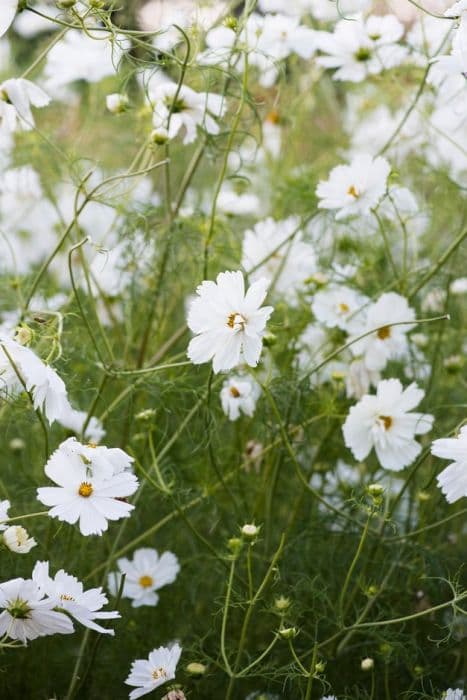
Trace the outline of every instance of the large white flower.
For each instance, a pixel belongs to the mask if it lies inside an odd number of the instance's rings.
[[[0,393],[15,393],[23,389],[23,383],[32,396],[34,408],[42,410],[50,423],[58,419],[62,414],[68,401],[65,384],[53,368],[47,365],[30,349],[21,345],[10,339],[0,336]],[[20,381],[18,373],[22,380]]]
[[[130,700],[134,700],[154,690],[166,682],[175,678],[176,667],[180,658],[182,650],[177,642],[168,647],[160,647],[152,651],[147,660],[138,659],[132,663],[130,673],[125,682],[128,685],[135,686],[135,690],[132,690],[129,695]]]
[[[50,97],[40,88],[32,82],[25,79],[20,78],[18,79],[9,79],[0,84],[0,123],[13,132],[19,126],[26,130],[32,129],[35,123],[31,108],[32,106],[40,108],[47,106],[50,102]]]
[[[463,497],[467,497],[467,425],[461,428],[458,436],[454,438],[444,438],[435,440],[432,445],[431,451],[433,455],[445,459],[451,460],[453,462],[438,475],[437,480],[438,484],[449,503],[453,503]]]
[[[53,601],[55,606],[64,610],[72,617],[85,626],[102,634],[114,635],[114,629],[105,628],[95,622],[96,619],[115,619],[120,617],[118,611],[101,612],[101,608],[109,602],[101,587],[84,591],[83,584],[75,577],[70,575],[63,570],[59,570],[53,579],[49,574],[49,562],[38,561],[33,569],[32,578],[40,591]]]
[[[117,560],[119,572],[109,574],[108,579],[109,590],[116,595],[120,587],[122,573],[126,575],[122,595],[132,600],[132,607],[138,607],[145,605],[153,606],[157,605],[159,598],[157,591],[164,586],[174,582],[180,570],[180,566],[177,558],[173,553],[168,551],[159,556],[158,552],[151,548],[140,548],[134,552],[133,559],[121,558]]]
[[[231,421],[237,420],[242,413],[248,416],[252,416],[255,410],[257,400],[260,393],[260,387],[251,377],[231,376],[224,384],[220,394],[221,402],[224,413],[228,416]]]
[[[17,578],[0,584],[0,606],[3,610],[0,615],[0,637],[5,635],[14,640],[18,640],[24,643],[38,637],[57,633],[68,634],[74,631],[73,623],[66,615],[53,609],[56,605],[55,601],[45,597],[34,581]]]
[[[16,14],[18,8],[18,4],[19,0],[2,0],[2,3],[0,7],[0,37],[4,35],[10,26]]]
[[[180,86],[170,81],[159,82],[149,96],[149,100],[153,110],[153,125],[155,129],[167,129],[169,139],[173,138],[184,128],[183,144],[189,144],[195,140],[198,126],[202,128],[209,134],[219,134],[220,128],[216,120],[224,114],[226,107],[225,99],[220,95],[204,92],[199,93],[184,85]]]
[[[304,281],[316,271],[316,259],[313,247],[308,243],[303,242],[298,218],[290,216],[287,220],[276,221],[271,218],[258,222],[253,229],[245,232],[243,247],[242,265],[253,282],[266,275],[271,280],[276,293],[284,297],[292,305],[298,304],[297,293],[304,287]]]
[[[318,208],[337,210],[335,217],[337,221],[351,216],[367,214],[375,207],[386,192],[387,184],[387,179],[391,169],[387,160],[381,156],[374,159],[369,154],[362,154],[354,157],[349,165],[339,165],[332,169],[328,180],[319,182],[316,191],[319,201]]]
[[[78,521],[82,535],[101,534],[108,529],[108,520],[116,520],[129,516],[134,507],[124,500],[138,489],[138,482],[135,476],[128,470],[133,459],[120,449],[109,449],[103,446],[83,445],[74,438],[70,438],[59,446],[49,459],[45,467],[45,474],[59,486],[55,487],[42,487],[37,490],[37,499],[48,506],[52,506],[49,515],[74,525]]]
[[[189,327],[197,336],[190,341],[188,349],[188,356],[195,365],[213,360],[213,369],[215,373],[236,367],[242,361],[251,366],[257,366],[262,348],[262,340],[267,322],[273,310],[271,306],[261,307],[266,295],[268,283],[266,279],[261,279],[252,284],[245,294],[244,277],[240,271],[232,272],[228,271],[218,274],[216,281],[203,281],[196,290],[198,296],[190,305],[187,322]]]
[[[366,395],[351,409],[343,426],[345,445],[350,448],[355,458],[360,461],[366,458],[373,448],[382,467],[397,472],[412,463],[421,451],[421,445],[414,439],[415,435],[424,434],[432,428],[433,416],[410,411],[418,405],[424,396],[424,392],[413,383],[404,390],[398,378],[379,381],[375,395]]]
[[[363,357],[365,364],[370,371],[380,371],[384,369],[388,361],[392,359],[401,359],[406,355],[408,347],[407,334],[415,325],[411,323],[404,323],[400,325],[390,325],[401,322],[409,322],[415,319],[415,312],[409,305],[406,298],[394,292],[389,292],[382,295],[375,303],[368,307],[365,322],[357,332],[357,336],[376,328],[380,330],[355,342],[351,347],[352,353],[358,357]]]
[[[356,18],[351,21],[344,19],[337,23],[333,33],[325,32],[316,32],[316,40],[319,49],[326,55],[318,57],[317,62],[325,68],[338,68],[332,77],[336,80],[343,80],[357,82],[364,80],[369,76],[400,64],[407,54],[407,49],[397,43],[404,33],[404,27],[393,14],[384,16],[371,16],[366,19]]]

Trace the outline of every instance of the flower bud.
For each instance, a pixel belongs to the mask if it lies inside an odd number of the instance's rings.
[[[263,341],[264,347],[270,347],[274,346],[277,342],[277,336],[274,334],[270,332],[266,332],[263,337]]]
[[[152,130],[150,138],[153,144],[158,145],[164,145],[169,140],[169,136],[168,132],[166,128],[161,126]]]
[[[361,662],[361,670],[366,672],[372,670],[374,667],[374,660],[369,657],[365,657]]]
[[[77,0],[57,0],[56,4],[59,9],[69,9],[73,7],[76,4]]]
[[[127,96],[123,94],[117,93],[113,93],[106,96],[106,106],[108,110],[113,114],[117,114],[122,113],[126,111],[129,105],[129,101]]]
[[[22,324],[17,327],[15,333],[14,340],[18,343],[23,346],[27,345],[32,341],[33,337],[33,331],[26,325]]]
[[[144,421],[142,422],[150,421],[156,415],[157,411],[154,409],[146,409],[136,414],[135,419],[139,421]]]
[[[241,539],[237,537],[233,537],[235,538],[230,538],[227,543],[228,548],[234,557],[239,555],[242,548],[243,543]]]
[[[316,674],[323,673],[325,670],[326,664],[324,661],[320,661],[318,662],[317,662],[314,669],[314,673]]]
[[[197,662],[190,662],[186,667],[186,672],[190,675],[194,677],[200,677],[205,674],[207,668],[204,664]]]
[[[384,492],[384,488],[381,484],[373,483],[369,485],[368,484],[367,490],[370,496],[374,497],[375,498],[381,497]]]
[[[297,634],[298,633],[296,628],[294,627],[289,627],[287,628],[283,628],[279,630],[279,636],[283,639],[290,639],[294,638]]]
[[[182,689],[178,688],[172,688],[167,694],[163,696],[162,700],[186,700],[186,697]]]
[[[223,22],[224,26],[235,31],[237,30],[238,26],[238,21],[236,17],[231,15],[230,15],[226,17],[225,18]]]
[[[9,526],[3,533],[3,541],[7,548],[16,553],[28,553],[37,543],[33,538],[29,538],[29,535],[26,529],[21,526]]]
[[[282,595],[275,599],[274,603],[275,609],[279,612],[284,612],[290,607],[291,603],[290,599]]]
[[[14,438],[10,441],[9,446],[10,450],[14,452],[19,452],[23,450],[25,448],[26,444],[24,440],[20,438]]]

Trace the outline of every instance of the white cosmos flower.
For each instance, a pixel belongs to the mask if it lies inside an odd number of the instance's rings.
[[[65,408],[67,397],[65,384],[52,367],[47,365],[30,349],[8,338],[0,336],[0,393],[15,393],[24,389],[17,375],[17,371],[22,379],[26,388],[32,395],[34,408],[42,410],[50,424],[58,419]]]
[[[18,4],[19,0],[2,0],[0,8],[0,37],[4,35],[12,23],[15,16],[18,8]]]
[[[355,326],[360,326],[361,322],[355,317],[358,313],[369,300],[366,296],[348,287],[341,285],[332,285],[327,288],[318,291],[314,296],[311,307],[314,314],[318,321],[319,321],[329,328],[337,327],[350,333]]]
[[[45,474],[59,486],[55,487],[42,487],[37,490],[37,499],[48,506],[52,506],[49,515],[63,521],[73,524],[79,521],[80,530],[83,535],[100,534],[108,529],[108,520],[116,520],[129,516],[134,507],[124,500],[138,489],[138,482],[135,476],[128,470],[133,459],[120,449],[109,449],[103,446],[83,445],[74,438],[69,438],[51,455],[45,467]]]
[[[55,601],[45,597],[34,581],[17,578],[0,584],[0,606],[3,610],[0,615],[0,637],[5,635],[14,640],[18,640],[26,644],[27,640],[32,640],[39,637],[57,633],[62,634],[68,634],[74,631],[73,622],[64,614],[54,610]]]
[[[96,619],[113,619],[120,618],[120,613],[116,611],[101,611],[102,607],[107,604],[108,600],[101,587],[85,591],[82,583],[75,577],[62,570],[58,571],[52,579],[49,574],[49,562],[37,561],[32,573],[32,579],[37,585],[39,590],[54,602],[55,606],[62,609],[84,626],[103,634],[114,635],[114,630],[103,627],[95,622]]]
[[[366,320],[357,333],[357,336],[376,328],[380,330],[355,342],[350,348],[353,354],[358,357],[362,356],[369,371],[380,371],[384,369],[388,361],[392,359],[401,359],[406,355],[408,347],[407,334],[415,325],[411,323],[405,323],[401,325],[390,325],[401,322],[409,322],[415,319],[415,312],[409,305],[406,298],[394,292],[389,292],[384,294],[366,310]]]
[[[432,454],[441,458],[451,460],[452,463],[447,467],[438,475],[437,480],[438,484],[449,503],[453,503],[463,497],[467,496],[467,426],[463,426],[458,435],[454,438],[444,438],[435,440],[432,445],[431,450]]]
[[[147,660],[138,659],[133,662],[131,668],[130,673],[125,682],[128,685],[136,687],[130,692],[129,696],[130,700],[134,700],[146,694],[151,692],[166,682],[175,678],[175,672],[182,650],[177,642],[168,647],[159,647],[151,652]]]
[[[6,547],[11,551],[15,553],[28,553],[37,544],[34,538],[30,538],[26,529],[21,526],[14,525],[6,528],[3,533],[3,541]]]
[[[40,88],[32,82],[25,79],[20,78],[18,79],[9,79],[0,84],[0,124],[4,125],[11,131],[15,131],[18,125],[27,130],[32,129],[35,123],[31,107],[46,107],[50,102],[50,97]]]
[[[222,407],[225,414],[232,421],[237,420],[241,413],[251,417],[254,414],[256,403],[260,393],[260,387],[252,378],[245,376],[232,376],[224,382],[220,395]]]
[[[257,223],[252,230],[246,230],[243,245],[242,265],[252,282],[266,276],[271,280],[276,294],[283,297],[292,305],[298,304],[297,293],[303,289],[304,281],[316,271],[316,259],[314,248],[308,243],[303,242],[299,219],[293,216],[281,221],[276,221],[270,217]]]
[[[433,58],[432,60],[435,64],[437,69],[448,75],[459,75],[465,78],[467,71],[467,14],[462,20],[459,27],[454,36],[452,44],[452,49],[449,55],[445,55]]]
[[[232,272],[228,271],[218,274],[216,281],[203,281],[196,290],[198,296],[192,301],[189,309],[187,322],[189,327],[197,336],[190,341],[188,349],[188,357],[195,365],[213,360],[213,369],[215,373],[225,370],[229,370],[239,365],[242,361],[251,366],[258,364],[262,348],[262,340],[267,322],[273,310],[271,306],[261,307],[267,292],[268,283],[266,279],[261,279],[253,283],[245,294],[244,278],[240,271]]]
[[[153,125],[155,129],[167,128],[168,138],[174,138],[180,131],[184,130],[183,144],[190,144],[196,139],[198,125],[210,134],[219,134],[220,128],[216,120],[224,114],[226,107],[225,99],[220,95],[204,92],[199,93],[184,85],[180,87],[175,83],[167,80],[159,83],[149,95],[149,99],[153,112]]]
[[[318,208],[336,210],[335,220],[340,220],[350,216],[368,214],[378,203],[385,193],[387,188],[387,179],[391,169],[387,160],[382,157],[373,158],[368,154],[361,154],[354,157],[349,165],[339,165],[331,170],[328,180],[319,182],[316,191],[319,201]]]
[[[121,558],[116,561],[120,572],[109,573],[108,580],[109,591],[116,596],[120,587],[122,573],[126,575],[122,596],[131,599],[133,608],[146,605],[153,606],[157,605],[159,598],[157,591],[164,586],[174,582],[180,570],[180,566],[177,557],[173,553],[168,551],[159,556],[157,550],[150,548],[140,548],[135,551],[132,560]]]
[[[382,467],[397,472],[412,463],[421,451],[421,445],[414,439],[416,435],[423,434],[431,429],[434,416],[410,411],[418,405],[424,396],[424,392],[413,383],[404,389],[398,378],[379,381],[375,395],[366,395],[355,405],[351,408],[343,427],[344,441],[357,460],[361,461],[367,457],[373,448]]]
[[[343,19],[336,24],[333,32],[316,32],[316,42],[320,50],[325,54],[317,59],[318,64],[328,68],[338,68],[333,76],[334,80],[343,80],[355,82],[363,81],[370,75],[376,74],[400,64],[407,55],[407,49],[397,43],[404,33],[404,27],[394,15],[378,16],[374,15],[364,19],[360,16],[351,20]]]

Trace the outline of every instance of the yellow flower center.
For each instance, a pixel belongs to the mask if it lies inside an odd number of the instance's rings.
[[[350,307],[345,303],[341,302],[338,306],[340,312],[344,314],[349,312],[350,311]]]
[[[391,332],[390,327],[386,326],[384,326],[377,331],[377,337],[382,340],[384,340],[391,336]]]
[[[152,672],[152,676],[154,680],[158,680],[162,678],[167,678],[167,673],[165,669],[161,667],[159,667]]]
[[[384,428],[386,431],[390,429],[393,423],[393,421],[392,417],[382,415],[378,417],[380,421],[382,421]]]
[[[353,196],[351,197],[357,198],[361,195],[360,194],[357,188],[353,185],[352,185],[348,188],[347,193],[347,194]]]
[[[88,482],[82,482],[79,487],[78,492],[79,495],[85,498],[86,498],[90,497],[93,492],[93,486]]]
[[[244,325],[245,327],[246,320],[240,313],[234,312],[229,315],[227,322],[228,326],[233,329],[239,329],[244,330]]]
[[[240,397],[240,393],[238,389],[234,386],[230,387],[230,392],[231,396],[235,398],[239,398]]]
[[[75,599],[74,597],[68,594],[64,593],[63,592],[60,596],[60,599],[66,601],[74,601]]]
[[[151,576],[147,575],[144,575],[139,578],[139,583],[143,588],[147,588],[152,586],[153,584],[153,580]]]

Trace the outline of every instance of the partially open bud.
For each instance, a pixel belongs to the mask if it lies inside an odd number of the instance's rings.
[[[32,340],[33,336],[33,332],[27,325],[21,324],[16,329],[14,340],[21,345],[25,346],[29,344]]]
[[[19,452],[23,450],[25,448],[26,444],[24,440],[20,438],[14,438],[10,441],[9,446],[10,450],[14,452]]]
[[[253,524],[245,524],[241,529],[242,536],[248,540],[252,540],[256,539],[260,531],[260,527]]]
[[[159,127],[154,129],[151,133],[151,140],[153,144],[158,145],[164,145],[169,139],[169,135],[167,129],[164,127]]]
[[[365,657],[361,662],[361,670],[366,672],[372,670],[374,666],[374,660],[369,657]]]
[[[223,23],[226,27],[235,31],[236,31],[238,26],[238,22],[237,18],[231,15],[229,15],[224,19]]]
[[[7,548],[16,553],[28,553],[37,544],[35,540],[29,537],[27,530],[21,526],[9,526],[3,533],[3,541]]]
[[[282,595],[275,599],[274,603],[275,609],[279,612],[283,613],[284,612],[290,607],[291,603],[290,599]]]
[[[129,103],[128,97],[126,95],[118,93],[113,93],[106,96],[106,106],[109,111],[113,114],[117,114],[122,113],[128,109]]]

